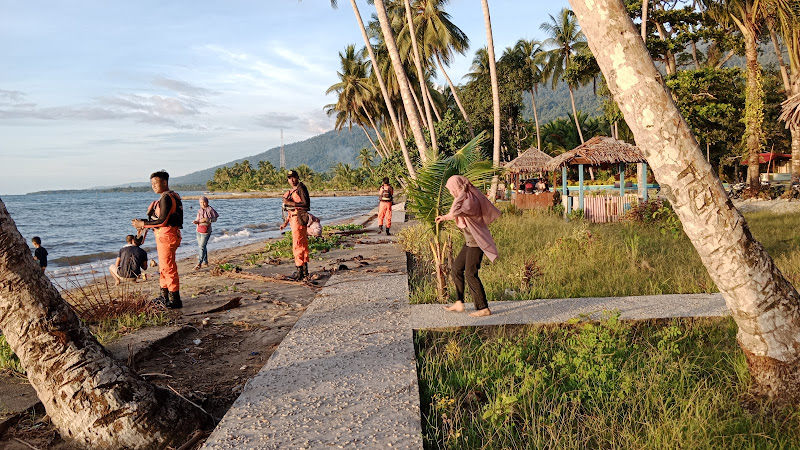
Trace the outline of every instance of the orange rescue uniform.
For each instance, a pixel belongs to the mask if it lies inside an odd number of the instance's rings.
[[[380,200],[379,205],[378,221],[380,226],[383,226],[385,217],[386,221],[386,228],[391,228],[393,196],[393,188],[390,186],[382,186],[379,195]]]
[[[180,217],[180,222],[182,222],[182,206],[179,195],[173,191],[169,191],[163,195],[167,195],[171,202],[170,210],[166,217],[162,222],[161,207],[162,201],[153,202],[150,208],[161,223],[156,225],[146,224],[145,228],[154,228],[159,263],[160,281],[160,287],[168,289],[171,293],[179,291],[179,278],[176,257],[176,252],[181,243],[182,237],[180,227],[174,219],[170,216]],[[180,207],[180,214],[175,214]]]
[[[297,208],[288,211],[290,221],[290,225],[292,233],[292,248],[296,267],[302,266],[309,261],[309,252],[307,228],[307,220],[308,218],[306,210],[302,208]],[[298,192],[297,187],[284,195],[284,197],[294,202],[301,202],[303,201]]]

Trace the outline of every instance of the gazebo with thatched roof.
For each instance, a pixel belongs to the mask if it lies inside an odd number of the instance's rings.
[[[595,136],[581,145],[552,159],[545,167],[546,170],[555,171],[562,168],[562,195],[568,198],[567,179],[567,166],[578,166],[579,182],[579,196],[578,209],[584,209],[584,165],[607,167],[618,163],[620,170],[620,196],[624,196],[624,180],[625,164],[632,163],[641,164],[639,184],[640,195],[643,200],[647,200],[646,178],[643,183],[642,176],[646,177],[646,160],[638,147],[607,136]]]
[[[506,173],[511,175],[510,183],[514,185],[518,184],[520,179],[526,174],[542,173],[546,164],[550,162],[553,158],[535,147],[531,147],[516,158],[505,165]]]

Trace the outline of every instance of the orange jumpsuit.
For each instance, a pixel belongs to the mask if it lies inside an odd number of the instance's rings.
[[[290,221],[290,225],[292,233],[292,248],[296,267],[302,266],[309,261],[309,252],[307,228],[307,224],[304,220],[300,220],[298,216],[299,211],[300,215],[307,218],[306,211],[304,208],[296,208],[293,210],[288,211]],[[284,194],[284,197],[295,202],[301,202],[303,201],[296,188]]]
[[[385,217],[386,221],[386,228],[391,228],[393,188],[390,186],[382,186],[379,195],[380,200],[379,205],[378,221],[380,226],[383,226]]]
[[[183,208],[180,204],[180,198],[177,193],[170,191],[168,192],[172,205],[166,218],[162,219],[160,201],[154,203],[151,207],[157,217],[156,221],[161,222],[161,224],[145,224],[145,228],[154,228],[155,237],[159,262],[160,282],[160,287],[168,289],[171,293],[179,291],[179,278],[177,266],[176,255],[177,248],[179,247],[182,239],[180,228],[173,218],[178,208]]]

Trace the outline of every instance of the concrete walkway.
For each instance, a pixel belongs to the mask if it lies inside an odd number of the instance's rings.
[[[205,443],[205,449],[389,448],[422,449],[418,386],[412,332],[408,319],[408,283],[405,271],[405,255],[383,236],[374,235],[366,239],[375,241],[372,246],[385,247],[387,258],[379,263],[371,262],[369,268],[382,268],[366,275],[364,271],[340,271],[332,277],[262,369],[245,387],[243,392]],[[392,231],[399,229],[403,219],[401,211],[396,211]]]
[[[447,313],[438,305],[409,305],[405,255],[394,245],[374,235],[361,241],[371,240],[387,255],[382,263],[391,270],[343,271],[334,275],[259,373],[245,387],[241,395],[206,442],[203,449],[314,449],[341,448],[382,449],[391,448],[422,449],[420,406],[412,329],[465,326],[563,322],[578,316],[597,318],[603,311],[616,310],[626,319],[695,316],[720,316],[728,313],[719,294],[649,296],[637,297],[560,299],[489,303],[494,314],[490,317],[472,318],[465,313]],[[393,231],[401,229],[402,211],[397,211]]]

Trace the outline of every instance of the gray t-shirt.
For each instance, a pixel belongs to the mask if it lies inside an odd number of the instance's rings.
[[[480,247],[479,246],[473,235],[471,233],[468,228],[463,228],[462,230],[464,235],[465,241],[466,246],[469,247]]]

